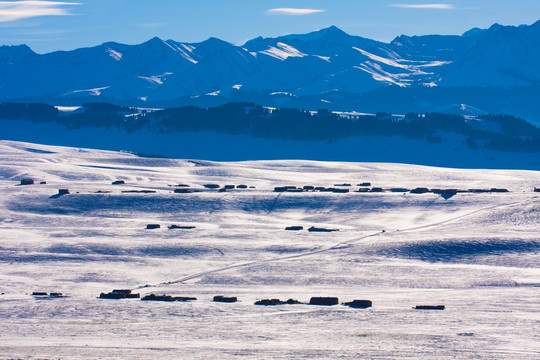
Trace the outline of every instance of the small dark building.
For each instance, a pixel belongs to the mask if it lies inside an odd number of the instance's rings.
[[[282,301],[279,299],[264,299],[262,300],[257,301],[253,304],[258,305],[269,306],[280,305],[284,305],[303,304],[297,300],[291,299],[285,300],[287,301]]]
[[[286,227],[285,230],[294,231],[298,231],[303,230],[303,226],[288,226],[290,227]]]
[[[174,225],[175,224],[168,226],[168,229],[194,229],[197,227],[193,226],[184,226]]]
[[[198,299],[194,297],[177,297],[169,295],[159,295],[151,294],[146,296],[145,296],[140,300],[147,301],[162,301],[166,302],[181,301],[179,302],[194,301]]]
[[[203,185],[205,188],[210,189],[216,189],[220,188],[220,185],[216,184],[207,184]]]
[[[125,295],[121,294],[116,294],[111,292],[109,293],[101,293],[99,297],[101,299],[125,299],[126,297]]]
[[[310,300],[309,304],[312,305],[320,305],[329,306],[336,305],[339,303],[339,299],[336,297],[312,297]]]
[[[418,305],[414,307],[414,309],[419,310],[445,310],[445,306],[443,305]]]
[[[63,195],[70,194],[69,189],[59,189],[58,192],[59,195]]]
[[[46,181],[41,181],[40,184],[43,185],[47,184]]]
[[[492,188],[491,187],[490,192],[499,193],[503,193],[510,192],[506,189],[498,188]]]
[[[457,189],[433,189],[432,192],[437,194],[446,195],[455,195],[459,192],[458,191]]]
[[[214,296],[213,301],[215,302],[232,303],[237,301],[237,297],[229,297],[218,295],[220,296]]]
[[[240,189],[247,189],[247,185],[241,184],[243,185],[238,185],[237,188]]]
[[[254,302],[254,305],[259,305],[268,306],[281,305],[285,303],[278,299],[265,299]]]
[[[274,188],[274,192],[286,192],[291,190],[295,190],[297,189],[296,186],[282,186],[280,187],[276,187]],[[301,188],[300,190],[302,190]]]
[[[121,185],[125,184],[125,181],[123,180],[115,180],[117,181],[113,181],[112,184],[113,185]]]
[[[350,187],[351,185],[352,184],[344,183],[342,184],[334,184],[334,186],[339,187]]]
[[[292,305],[295,304],[301,304],[303,303],[299,301],[294,299],[289,299],[285,301],[284,304]]]
[[[306,185],[307,186],[303,186],[303,190],[306,191],[314,191],[315,189],[315,187],[314,186]]]
[[[364,182],[356,185],[358,186],[367,187],[371,186],[371,183],[369,182]]]
[[[136,298],[140,298],[140,294],[138,293],[132,293],[131,290],[123,289],[116,289],[111,292],[107,293],[101,293],[99,297],[99,298],[104,299],[121,299]]]
[[[154,190],[123,190],[122,193],[145,193],[143,194],[152,193],[156,193],[156,191]]]
[[[235,189],[236,186],[234,185],[225,185],[224,188],[228,190]]]
[[[428,188],[417,187],[419,188],[412,189],[410,192],[410,193],[415,194],[422,194],[430,192]]]
[[[400,193],[409,192],[409,189],[405,188],[391,188],[390,191],[396,193]]]
[[[190,187],[190,185],[184,184],[180,184],[176,185],[176,187]]]
[[[33,292],[32,295],[35,296],[46,296],[49,294],[46,292]]]
[[[160,228],[160,224],[147,224],[146,229],[158,229]]]
[[[535,187],[534,190],[534,192],[540,192],[540,188]]]
[[[140,298],[140,294],[138,293],[129,293],[125,295],[125,298]]]
[[[159,301],[170,302],[174,301],[174,298],[172,296],[168,295],[157,295],[151,294],[141,298],[142,301]]]
[[[178,188],[180,189],[176,189],[175,188],[174,193],[190,193],[194,192],[190,189],[186,188]]]
[[[311,232],[330,232],[339,231],[339,229],[332,229],[320,228],[312,226],[313,227],[308,228],[308,231]]]
[[[323,191],[327,189],[324,187],[315,187],[314,190],[317,191]]]
[[[21,178],[20,185],[32,185],[34,184],[34,180],[29,178],[23,178],[22,180]]]
[[[337,189],[336,188],[332,189],[332,192],[335,193],[348,193],[349,191],[349,189]]]
[[[378,187],[374,187],[369,191],[372,192],[378,192],[376,193],[384,192],[384,190],[382,188]]]
[[[372,306],[372,301],[368,300],[354,300],[350,302],[346,302],[342,305],[348,306],[354,308],[367,308]]]
[[[368,188],[360,188],[355,192],[364,193],[368,192],[371,190]]]

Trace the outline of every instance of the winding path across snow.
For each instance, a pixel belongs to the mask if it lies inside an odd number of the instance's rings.
[[[331,251],[336,250],[346,245],[350,245],[369,238],[380,236],[385,236],[389,234],[417,231],[433,228],[460,220],[478,213],[507,207],[511,207],[524,204],[521,202],[515,202],[511,203],[495,205],[474,210],[470,212],[448,219],[424,225],[403,229],[396,230],[385,232],[376,232],[357,238],[338,243],[331,246],[292,255],[282,256],[271,259],[244,262],[196,273],[184,276],[175,280],[168,281],[153,285],[144,285],[136,287],[134,290],[153,287],[183,283],[190,280],[208,275],[233,269],[262,264],[289,260],[301,258],[315,255]]]

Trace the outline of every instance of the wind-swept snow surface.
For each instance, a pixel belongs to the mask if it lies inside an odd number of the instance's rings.
[[[91,359],[95,358],[284,359],[296,358],[337,359],[383,358],[388,359],[532,359],[540,357],[539,325],[540,195],[532,190],[540,185],[540,173],[529,171],[461,170],[394,164],[297,161],[218,162],[143,158],[131,154],[0,141],[0,294],[0,358],[34,358]],[[294,299],[307,303],[312,296],[336,296],[342,302],[365,298],[374,302],[370,309],[355,309],[340,305],[330,306],[298,305],[254,306],[254,301],[267,298]],[[191,302],[158,302],[135,299],[111,300],[97,299],[100,293],[127,288],[144,296],[152,293],[197,297]],[[274,192],[274,187],[307,185],[351,190],[347,192]],[[416,188],[441,189],[508,189],[501,192],[414,193],[405,190]],[[237,303],[212,303],[214,295],[237,296]],[[412,310],[415,305],[446,305],[445,311]],[[60,292],[69,297],[31,296],[33,291]],[[208,184],[244,186],[224,191],[203,186]],[[361,188],[383,187],[384,192],[355,192]],[[310,226],[340,230],[333,232],[306,231]],[[286,226],[304,226],[302,231],[285,231]],[[19,185],[22,178],[34,179],[33,185]],[[147,224],[161,224],[159,229],[147,230]],[[167,229],[170,224],[195,228]],[[191,193],[174,193],[179,189],[191,189]],[[59,195],[59,189],[69,189],[69,194]]]

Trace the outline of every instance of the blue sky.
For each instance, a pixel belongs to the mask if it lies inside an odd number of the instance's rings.
[[[0,45],[28,44],[34,51],[41,53],[96,45],[108,41],[113,41],[131,44],[141,43],[155,36],[187,42],[198,42],[214,36],[238,45],[256,36],[271,37],[293,33],[304,33],[335,25],[348,33],[388,42],[398,35],[451,34],[460,34],[473,27],[487,28],[494,23],[508,25],[531,24],[540,19],[540,0],[424,0],[195,0],[67,0],[63,1],[0,1]]]

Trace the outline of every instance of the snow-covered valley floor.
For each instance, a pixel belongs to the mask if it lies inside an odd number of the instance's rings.
[[[540,194],[540,173],[535,171],[463,170],[395,164],[297,161],[217,162],[143,158],[124,153],[0,141],[0,358],[61,359],[128,358],[229,359],[540,359]],[[340,303],[365,298],[374,302],[370,309],[356,309],[343,306],[288,305],[257,306],[252,303],[265,298],[295,299],[307,303],[312,296],[338,296]],[[477,189],[508,188],[508,193],[459,193],[447,199],[435,193],[414,194],[407,192],[355,193],[362,181],[381,188]],[[195,302],[157,302],[134,299],[110,300],[98,299],[100,293],[127,288],[144,296],[152,293],[197,297]],[[313,192],[273,192],[275,186],[332,186],[351,183],[349,193]],[[246,184],[247,188],[221,192],[203,187],[207,184]],[[214,295],[238,296],[237,303],[212,303]],[[60,292],[68,297],[56,298],[31,296],[33,291]],[[443,311],[412,310],[419,304],[446,305]],[[339,229],[335,232],[307,232],[310,226]],[[174,193],[180,183],[201,192]],[[34,179],[34,185],[18,185],[23,177]],[[172,224],[196,227],[192,229],[167,229]],[[285,226],[304,226],[302,231],[285,231]],[[159,229],[147,230],[146,224],[161,224]],[[58,196],[58,189],[69,189],[70,194]],[[126,184],[111,184],[120,179]]]

